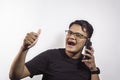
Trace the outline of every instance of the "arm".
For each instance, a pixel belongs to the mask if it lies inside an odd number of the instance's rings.
[[[22,78],[26,77],[30,75],[30,73],[25,65],[25,61],[28,50],[35,45],[38,39],[39,33],[40,35],[40,31],[39,29],[38,33],[36,33],[32,32],[27,34],[24,40],[22,47],[21,47],[19,52],[15,58],[11,66],[9,74],[9,78],[12,80],[18,80]]]
[[[91,74],[91,80],[100,80],[99,75],[99,73],[93,73],[95,74]],[[91,69],[91,72],[98,71],[99,72],[96,66],[94,69]]]
[[[97,74],[92,74],[91,76],[91,80],[100,80],[99,75]]]
[[[85,50],[91,54],[84,54],[84,55],[89,57],[91,59],[86,60],[82,60],[82,62],[84,62],[88,68],[89,68],[91,72],[93,71],[97,71],[97,68],[95,63],[95,59],[93,54],[94,52],[94,50],[91,46],[91,50],[87,49]],[[100,74],[91,74],[91,80],[100,80],[99,75]]]

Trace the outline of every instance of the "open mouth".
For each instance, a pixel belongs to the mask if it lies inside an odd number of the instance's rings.
[[[77,44],[73,41],[68,41],[67,44],[71,46],[75,46]]]

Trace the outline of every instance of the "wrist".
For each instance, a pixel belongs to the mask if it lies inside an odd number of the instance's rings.
[[[100,70],[97,66],[96,68],[94,68],[90,70],[91,72],[91,74],[100,74]]]
[[[92,67],[91,66],[90,71],[96,71],[97,69],[97,67]]]
[[[22,45],[21,48],[22,51],[28,51],[30,49],[26,47],[27,46]]]

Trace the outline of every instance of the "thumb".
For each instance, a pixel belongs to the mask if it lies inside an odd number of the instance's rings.
[[[41,29],[38,29],[37,34],[40,35],[41,31]]]
[[[38,29],[37,33],[38,35],[37,39],[29,46],[27,47],[30,48],[32,47],[37,43],[38,39],[38,38],[41,32],[41,29]]]

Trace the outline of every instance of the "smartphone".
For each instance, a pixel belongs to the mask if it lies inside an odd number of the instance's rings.
[[[92,46],[92,43],[89,39],[86,43],[85,48],[91,50],[91,47],[89,46]],[[91,59],[87,56],[84,56],[84,59]],[[85,51],[86,54],[91,54],[87,51]]]

